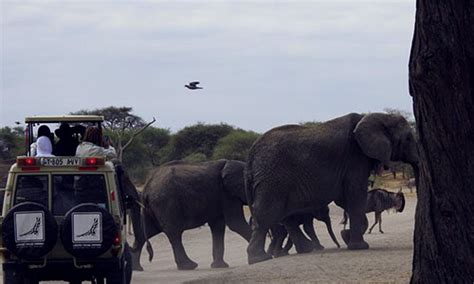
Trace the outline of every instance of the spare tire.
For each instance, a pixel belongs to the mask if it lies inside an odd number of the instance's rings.
[[[2,224],[2,235],[4,246],[10,251],[18,257],[30,260],[40,258],[52,250],[56,243],[58,236],[58,226],[54,217],[48,209],[41,204],[34,202],[23,202],[11,208],[6,215]]]
[[[66,213],[65,218],[61,224],[60,233],[60,237],[65,250],[77,258],[91,258],[101,255],[111,248],[115,237],[118,231],[115,221],[112,216],[108,211],[94,203],[84,203],[73,208]]]

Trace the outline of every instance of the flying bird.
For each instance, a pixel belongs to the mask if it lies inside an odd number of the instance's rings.
[[[191,90],[202,89],[204,88],[196,86],[201,82],[197,81],[192,81],[194,82],[190,82],[187,86],[186,84],[185,87]]]

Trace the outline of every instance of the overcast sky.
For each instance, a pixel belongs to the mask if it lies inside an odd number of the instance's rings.
[[[177,130],[197,122],[215,123],[224,122],[243,128],[261,132],[282,124],[325,120],[352,112],[381,111],[385,108],[395,108],[411,112],[413,102],[408,94],[408,61],[414,23],[415,1],[275,1],[76,1],[1,1],[1,83],[0,126],[10,125],[31,115],[66,114],[73,111],[110,106],[131,106],[136,114],[147,120],[157,117],[156,126]],[[183,85],[193,80],[199,80],[204,89],[195,91],[186,90]]]

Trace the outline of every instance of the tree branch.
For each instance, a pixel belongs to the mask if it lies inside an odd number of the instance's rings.
[[[137,136],[152,124],[156,121],[155,117],[153,117],[153,120],[148,123],[141,128],[139,130],[132,134],[131,138],[129,140],[122,148],[122,150],[125,150],[133,141],[136,136]]]

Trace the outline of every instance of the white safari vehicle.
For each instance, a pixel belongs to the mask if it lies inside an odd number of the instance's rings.
[[[0,252],[3,262],[3,283],[37,283],[44,280],[61,280],[76,284],[86,280],[95,283],[130,283],[131,275],[131,256],[126,240],[125,213],[121,188],[120,170],[116,170],[113,163],[102,157],[77,157],[73,156],[41,157],[28,156],[30,145],[33,141],[33,128],[40,124],[53,124],[66,123],[83,127],[92,124],[100,127],[103,117],[99,116],[26,117],[26,155],[18,157],[9,172],[0,224]]]

